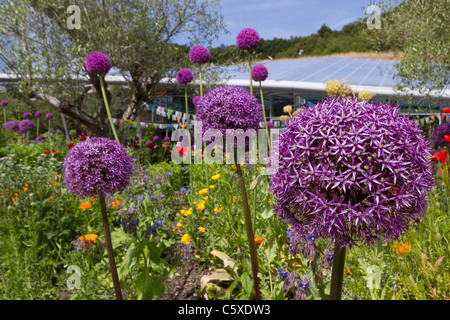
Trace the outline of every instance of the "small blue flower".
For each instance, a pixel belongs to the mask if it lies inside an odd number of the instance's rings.
[[[157,198],[161,199],[165,197],[165,194],[162,194]]]
[[[136,198],[140,201],[142,201],[146,198],[142,195],[137,195]]]
[[[129,207],[128,210],[128,212],[132,213],[132,212],[136,211],[136,208],[132,206],[133,207]]]

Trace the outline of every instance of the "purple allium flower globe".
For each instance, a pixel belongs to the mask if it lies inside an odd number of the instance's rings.
[[[123,191],[129,184],[132,171],[132,161],[125,148],[117,142],[103,137],[95,137],[77,144],[70,149],[63,163],[65,175],[65,182],[70,192],[76,194],[82,198],[90,196],[103,196]]]
[[[0,103],[1,106],[7,106],[8,105],[8,101],[4,100],[1,100]]]
[[[42,112],[38,111],[36,111],[34,115],[36,117],[41,117],[42,116]]]
[[[167,142],[170,141],[170,138],[166,136],[166,137],[163,138],[163,141]]]
[[[257,65],[252,68],[252,79],[255,81],[259,82],[264,81],[267,79],[268,75],[268,71],[266,67],[262,65]]]
[[[15,121],[9,121],[5,123],[4,127],[5,131],[9,131],[18,132],[19,130],[19,124]]]
[[[358,243],[371,244],[378,240],[398,238],[408,227],[410,222],[418,222],[425,211],[428,199],[427,194],[433,187],[429,144],[423,137],[420,130],[413,121],[401,116],[398,108],[390,104],[372,103],[344,98],[332,98],[303,110],[294,118],[290,120],[279,138],[279,166],[277,171],[271,178],[271,190],[276,201],[275,208],[278,215],[291,225],[294,232],[305,237],[309,234],[314,234],[321,238],[331,238],[338,247],[352,246]]]
[[[198,103],[197,108],[196,120],[202,122],[202,129],[203,133],[207,130],[211,128],[219,130],[225,138],[227,129],[241,129],[245,131],[249,129],[258,130],[259,122],[263,120],[261,106],[257,102],[256,98],[249,93],[246,89],[240,87],[230,86],[216,87],[206,94],[203,97]]]
[[[26,133],[31,131],[34,130],[35,126],[34,122],[30,120],[26,119],[19,121],[19,132],[22,133]]]
[[[91,74],[107,74],[111,68],[111,62],[109,58],[106,54],[99,52],[94,52],[92,53],[86,57],[86,67],[87,71]]]
[[[154,136],[153,139],[153,141],[158,141],[159,140],[159,136]]]
[[[53,118],[53,114],[51,113],[47,113],[46,116],[47,119],[52,119]]]
[[[450,135],[450,123],[446,122],[441,124],[435,129],[433,137],[433,142],[436,147],[441,147],[448,146],[449,142],[443,137],[446,135]]]
[[[23,112],[23,118],[25,118],[26,119],[31,117],[31,114],[29,112],[25,112],[24,114]]]
[[[255,30],[250,28],[246,28],[246,29],[241,30],[238,34],[236,38],[236,44],[238,49],[241,50],[253,50],[257,48],[260,42],[260,37],[258,33]]]
[[[210,53],[208,49],[202,46],[195,46],[190,50],[189,57],[190,61],[193,63],[203,64],[208,62],[210,58]]]
[[[176,78],[179,84],[185,84],[189,83],[194,79],[192,71],[189,69],[182,69],[178,71],[176,75]]]

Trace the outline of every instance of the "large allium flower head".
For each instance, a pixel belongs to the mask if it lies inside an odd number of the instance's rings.
[[[41,117],[42,116],[42,112],[38,111],[36,111],[34,115],[36,117]]]
[[[123,191],[128,186],[132,172],[132,161],[125,148],[117,142],[103,137],[95,137],[77,144],[70,149],[63,163],[65,175],[65,182],[70,192],[76,194],[82,198],[90,196],[96,197]]]
[[[23,118],[25,118],[26,119],[31,117],[31,114],[29,112],[25,112],[24,114],[23,112]]]
[[[445,139],[444,135],[450,135],[450,123],[446,122],[441,124],[435,129],[433,137],[433,142],[435,146],[435,147],[439,147],[448,146],[449,142]]]
[[[8,105],[8,101],[4,100],[1,100],[0,103],[1,106],[7,106]]]
[[[250,28],[246,28],[246,29],[241,30],[238,34],[236,38],[236,44],[238,49],[241,50],[253,50],[257,48],[260,42],[260,37],[258,33],[255,30]]]
[[[189,57],[190,61],[193,63],[203,64],[208,62],[210,58],[210,53],[208,49],[202,46],[195,46],[190,50]]]
[[[86,57],[86,67],[87,71],[91,74],[103,74],[103,75],[108,73],[112,66],[109,58],[106,54],[99,52],[93,52]]]
[[[26,133],[31,131],[34,130],[35,126],[34,122],[30,120],[26,119],[19,121],[19,132],[22,133]]]
[[[15,121],[9,121],[5,123],[4,127],[5,131],[11,131],[18,132],[19,130],[19,124]]]
[[[53,118],[53,114],[51,113],[47,113],[46,116],[47,119],[52,119]]]
[[[294,231],[305,237],[309,234],[315,234],[321,238],[331,238],[339,247],[356,245],[361,242],[365,244],[373,244],[378,240],[398,238],[408,227],[411,222],[418,222],[426,209],[427,201],[427,193],[433,186],[430,156],[430,146],[424,138],[420,129],[409,118],[401,116],[397,107],[389,104],[373,103],[338,97],[328,99],[322,103],[307,108],[290,120],[279,138],[279,160],[278,170],[271,178],[271,190],[274,196],[276,212],[287,222],[291,224]]]
[[[258,82],[260,81],[264,81],[266,80],[268,76],[268,72],[267,68],[263,65],[257,65],[252,68],[252,78],[253,80]]]
[[[263,121],[261,105],[258,104],[256,98],[249,93],[246,89],[240,87],[230,86],[217,87],[208,92],[198,103],[197,108],[196,120],[202,122],[202,127],[203,133],[207,130],[211,128],[219,130],[225,138],[227,129],[241,129],[245,131],[249,129],[258,130],[259,121]]]
[[[189,69],[182,69],[178,71],[176,75],[176,78],[179,84],[185,84],[189,83],[194,79],[192,71]]]

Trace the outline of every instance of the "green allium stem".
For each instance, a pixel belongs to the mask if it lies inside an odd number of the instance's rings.
[[[253,232],[250,211],[247,196],[245,183],[240,165],[237,161],[237,149],[234,152],[234,162],[236,167],[243,205],[245,221],[250,253],[252,269],[253,278],[256,300],[261,300],[261,295],[259,283],[258,272],[258,262],[257,258]]]
[[[101,85],[101,89],[105,105],[107,113],[111,127],[115,139],[119,144],[120,142],[117,135],[117,134],[110,110],[109,105],[106,94],[104,81],[103,79],[103,75],[99,75]]]
[[[199,73],[200,89],[200,96],[203,97],[202,79],[202,68],[200,63],[199,65]]]
[[[39,136],[39,118],[37,118],[37,125],[36,134],[36,138],[40,137]]]
[[[266,129],[267,139],[269,151],[271,151],[270,141],[269,130],[268,130],[266,117],[264,103],[263,93],[262,89],[261,82],[259,82],[260,92],[261,102],[263,115],[264,119],[265,129]]]
[[[189,133],[188,145],[189,146],[188,155],[190,155],[189,161],[190,187],[192,190],[192,159],[191,152],[192,152],[190,135]],[[189,119],[188,104],[187,85],[186,83],[185,85],[185,99],[186,119],[186,125],[188,132],[190,133]]]
[[[341,248],[336,246],[334,250],[333,258],[332,271],[331,279],[330,294],[330,300],[341,300],[343,281],[346,250],[346,247]]]
[[[99,200],[101,209],[103,225],[104,229],[105,240],[107,248],[109,263],[113,280],[114,287],[117,300],[123,300],[121,289],[116,266],[114,256],[111,239],[108,219],[105,199],[104,196],[99,196]]]

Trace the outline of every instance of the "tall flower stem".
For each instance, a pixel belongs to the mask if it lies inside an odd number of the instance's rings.
[[[99,196],[99,200],[101,209],[104,232],[108,255],[109,263],[113,280],[116,297],[119,301],[123,299],[119,280],[116,266],[114,256],[111,239],[108,219],[105,200],[104,196]]]
[[[187,85],[186,83],[185,86],[185,99],[186,119],[186,126],[189,133],[189,137],[188,142],[189,149],[188,154],[190,158],[189,159],[189,165],[190,183],[190,187],[192,190],[192,151],[190,133],[189,119],[188,104]]]
[[[200,63],[199,65],[199,73],[200,89],[200,97],[203,97],[202,79],[202,68]]]
[[[4,108],[6,107],[3,108],[4,118],[4,124],[6,124],[6,110]]]
[[[263,91],[262,90],[261,82],[259,82],[260,93],[262,109],[264,121],[267,137],[267,139],[269,151],[271,150],[270,141],[269,131],[268,129],[266,117],[264,103]]]
[[[261,300],[261,294],[259,285],[258,270],[258,264],[255,245],[251,219],[250,210],[248,202],[245,183],[240,165],[237,161],[237,150],[235,150],[234,155],[234,162],[236,167],[241,194],[243,205],[245,221],[250,253],[254,285],[256,300]]]
[[[101,89],[105,105],[107,113],[111,127],[115,139],[119,144],[120,142],[117,135],[117,134],[113,121],[109,106],[109,105],[106,94],[104,81],[103,76],[104,75],[99,75],[99,77],[101,85]]]
[[[337,245],[334,250],[333,258],[332,271],[331,279],[330,294],[330,300],[341,300],[343,281],[346,250],[346,247],[341,248]]]
[[[250,86],[250,92],[253,96],[253,84],[252,79],[253,81],[252,76],[252,66],[251,55],[249,51],[247,51],[248,57],[249,70]]]

